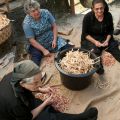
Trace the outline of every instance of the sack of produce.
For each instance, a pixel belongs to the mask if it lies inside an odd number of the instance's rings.
[[[0,44],[4,43],[7,39],[8,41],[8,39],[11,35],[12,32],[11,27],[10,20],[5,16],[7,15],[1,14],[0,15]]]

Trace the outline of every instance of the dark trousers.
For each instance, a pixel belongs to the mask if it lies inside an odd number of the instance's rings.
[[[31,60],[39,66],[41,62],[41,60],[43,57],[43,55],[41,51],[30,45],[29,50],[28,51],[31,56]],[[72,45],[68,44],[66,44],[66,45],[62,47],[59,51],[61,51],[72,47]],[[51,51],[50,50],[50,52],[51,52]]]
[[[116,41],[109,43],[109,46],[107,47],[101,47],[99,48],[95,46],[93,47],[93,51],[97,56],[101,56],[103,50],[106,49],[106,51],[112,54],[115,59],[119,62],[120,62],[120,51],[118,45],[119,45],[117,41]]]
[[[41,60],[43,56],[42,52],[39,50],[30,45],[29,50],[28,51],[31,56],[31,60],[39,66],[41,62]]]

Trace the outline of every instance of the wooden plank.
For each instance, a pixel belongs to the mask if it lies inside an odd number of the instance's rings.
[[[8,12],[10,11],[9,2],[9,0],[5,0],[6,7]]]
[[[73,15],[75,15],[75,11],[74,0],[70,0],[71,11]]]

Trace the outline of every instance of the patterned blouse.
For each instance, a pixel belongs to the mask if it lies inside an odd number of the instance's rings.
[[[27,15],[26,16],[23,22],[23,27],[25,35],[27,39],[32,38],[33,38],[38,41],[41,45],[51,52],[55,52],[59,50],[62,47],[66,45],[66,43],[63,38],[59,37],[57,39],[57,46],[54,50],[52,47],[53,35],[52,26],[55,22],[55,20],[51,13],[47,10],[45,9],[41,9],[40,12],[40,19],[39,21],[35,21],[31,16]]]

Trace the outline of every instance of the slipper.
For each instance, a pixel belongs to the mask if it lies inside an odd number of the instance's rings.
[[[75,46],[72,42],[69,41],[68,44],[74,46]]]
[[[69,48],[74,48],[75,46],[72,42],[68,42]]]

